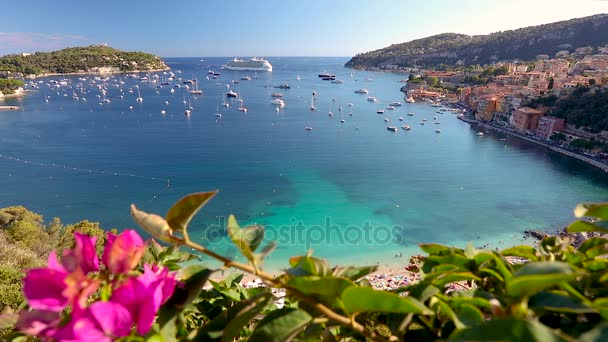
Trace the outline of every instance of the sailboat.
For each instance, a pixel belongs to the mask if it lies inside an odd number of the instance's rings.
[[[312,96],[311,94],[310,110],[315,111],[316,109],[315,105],[313,104],[315,104],[315,100],[314,95],[315,95],[315,91],[314,90]]]
[[[194,89],[189,91],[190,94],[198,95],[202,95],[203,93],[203,91],[198,89],[198,80],[196,77],[194,84]]]
[[[138,102],[143,102],[143,98],[142,98],[140,93],[139,86],[136,85],[138,92],[138,96],[136,100]]]

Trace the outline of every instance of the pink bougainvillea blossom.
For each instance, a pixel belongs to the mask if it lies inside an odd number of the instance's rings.
[[[134,269],[138,264],[145,250],[145,244],[143,240],[135,230],[126,230],[118,235],[108,234],[108,239],[103,253],[102,260],[108,269],[113,273],[126,273]]]

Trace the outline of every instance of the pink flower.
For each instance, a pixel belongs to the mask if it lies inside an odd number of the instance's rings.
[[[133,321],[131,315],[127,309],[119,304],[111,302],[96,302],[90,306],[87,310],[74,313],[71,321],[63,327],[58,330],[52,337],[58,341],[105,341],[109,342],[119,337],[129,336]]]
[[[111,301],[113,302],[122,304],[130,313],[132,318],[137,325],[137,334],[144,335],[149,331],[154,321],[156,310],[154,303],[154,297],[152,292],[148,288],[135,278],[129,278],[117,289],[112,293]]]
[[[157,309],[169,299],[173,293],[176,283],[174,275],[170,273],[168,268],[164,267],[159,267],[156,265],[152,265],[144,264],[144,273],[137,279],[148,288],[150,289],[154,288],[154,302]]]
[[[99,282],[86,276],[79,265],[86,264],[83,262],[77,262],[75,257],[79,252],[67,251],[67,260],[60,264],[54,251],[49,254],[47,268],[33,269],[29,271],[24,279],[24,294],[31,308],[35,309],[55,311],[60,311],[69,304],[74,304],[80,307],[84,307],[89,296],[97,290]],[[72,271],[68,271],[73,267],[75,267]]]
[[[60,322],[60,313],[54,311],[36,310],[34,311],[23,311],[21,312],[16,326],[18,330],[32,336],[48,337],[54,333]]]
[[[114,292],[111,298],[112,302],[120,303],[125,306],[132,316],[137,325],[137,332],[142,335],[148,332],[161,305],[169,299],[173,292],[176,282],[173,274],[170,274],[167,268],[159,268],[155,266],[144,265],[144,274],[136,278],[130,278],[117,289]]]
[[[68,299],[63,293],[66,287],[65,280],[67,274],[57,262],[55,253],[51,252],[49,256],[49,264],[53,267],[35,269],[29,270],[24,280],[24,293],[30,307],[36,309],[52,311],[61,311],[68,303]]]
[[[90,272],[95,272],[99,270],[99,261],[95,249],[97,237],[91,237],[85,234],[74,232],[75,246],[73,249],[64,251],[62,262],[63,266],[70,271],[74,271],[79,267],[85,275]]]
[[[126,230],[118,235],[108,234],[108,239],[103,253],[102,260],[108,269],[113,273],[126,273],[134,269],[139,262],[145,250],[145,246],[144,242],[137,232],[133,230]]]

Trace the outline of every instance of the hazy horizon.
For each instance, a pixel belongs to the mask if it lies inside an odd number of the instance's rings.
[[[32,0],[5,4],[3,20],[0,24],[0,54],[57,50],[71,46],[83,46],[103,43],[122,50],[143,51],[166,57],[223,57],[246,56],[305,57],[346,57],[400,43],[448,32],[476,35],[521,28],[604,13],[608,13],[608,2],[600,0],[579,0],[574,7],[569,0],[515,0],[504,2],[493,0],[464,0],[460,1],[440,0],[431,2],[388,0],[370,2],[361,0],[349,1],[345,0],[296,2],[273,0],[251,2],[245,1],[234,1],[228,4],[215,0],[202,2],[190,0],[177,1],[155,0],[144,2],[105,1],[103,8],[93,3],[69,0],[54,2]],[[23,20],[23,13],[28,13],[28,21]]]

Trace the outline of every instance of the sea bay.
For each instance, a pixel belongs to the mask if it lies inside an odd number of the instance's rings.
[[[111,75],[106,98],[112,102],[99,105],[98,90],[86,81],[86,101],[72,99],[72,90],[65,86],[55,91],[42,84],[23,98],[6,100],[5,105],[19,105],[23,111],[0,113],[0,206],[23,205],[50,218],[56,215],[68,224],[82,219],[101,222],[104,227],[135,227],[127,213],[130,202],[149,212],[165,213],[172,203],[190,192],[220,189],[220,193],[199,213],[191,228],[194,237],[229,255],[235,255],[221,227],[230,212],[243,224],[256,223],[267,226],[268,236],[278,238],[281,247],[269,258],[271,267],[286,267],[286,257],[305,253],[308,248],[335,263],[372,263],[394,260],[394,255],[418,253],[417,243],[433,242],[463,246],[471,240],[475,245],[503,246],[520,241],[524,229],[551,229],[563,226],[573,219],[572,208],[581,201],[608,201],[608,176],[582,163],[520,140],[491,133],[479,138],[474,129],[451,113],[439,114],[427,103],[404,104],[380,115],[375,112],[393,101],[403,101],[399,80],[408,75],[355,71],[342,67],[347,58],[268,58],[275,68],[272,73],[219,70],[226,58],[167,58],[168,65],[184,79],[196,78],[204,94],[196,97],[170,85],[161,88],[120,75]],[[227,86],[238,92],[249,112],[240,112],[236,100],[229,100],[230,108],[222,107]],[[286,106],[276,113],[271,93],[283,92]],[[316,75],[324,71],[335,73],[343,85],[320,80]],[[373,103],[353,90],[365,87],[381,101]],[[412,126],[410,131],[387,132],[386,125],[401,126],[404,122]],[[138,84],[144,102],[136,103],[137,94],[125,91]],[[223,73],[217,80],[207,79],[209,68]],[[317,93],[316,111],[308,110],[313,90]],[[78,76],[67,76],[71,86],[81,83]],[[255,79],[231,84],[247,74]],[[189,118],[183,114],[188,104],[194,108]],[[290,83],[291,89],[274,89],[281,83]],[[432,124],[435,115],[440,125]],[[119,98],[121,87],[125,98]]]

